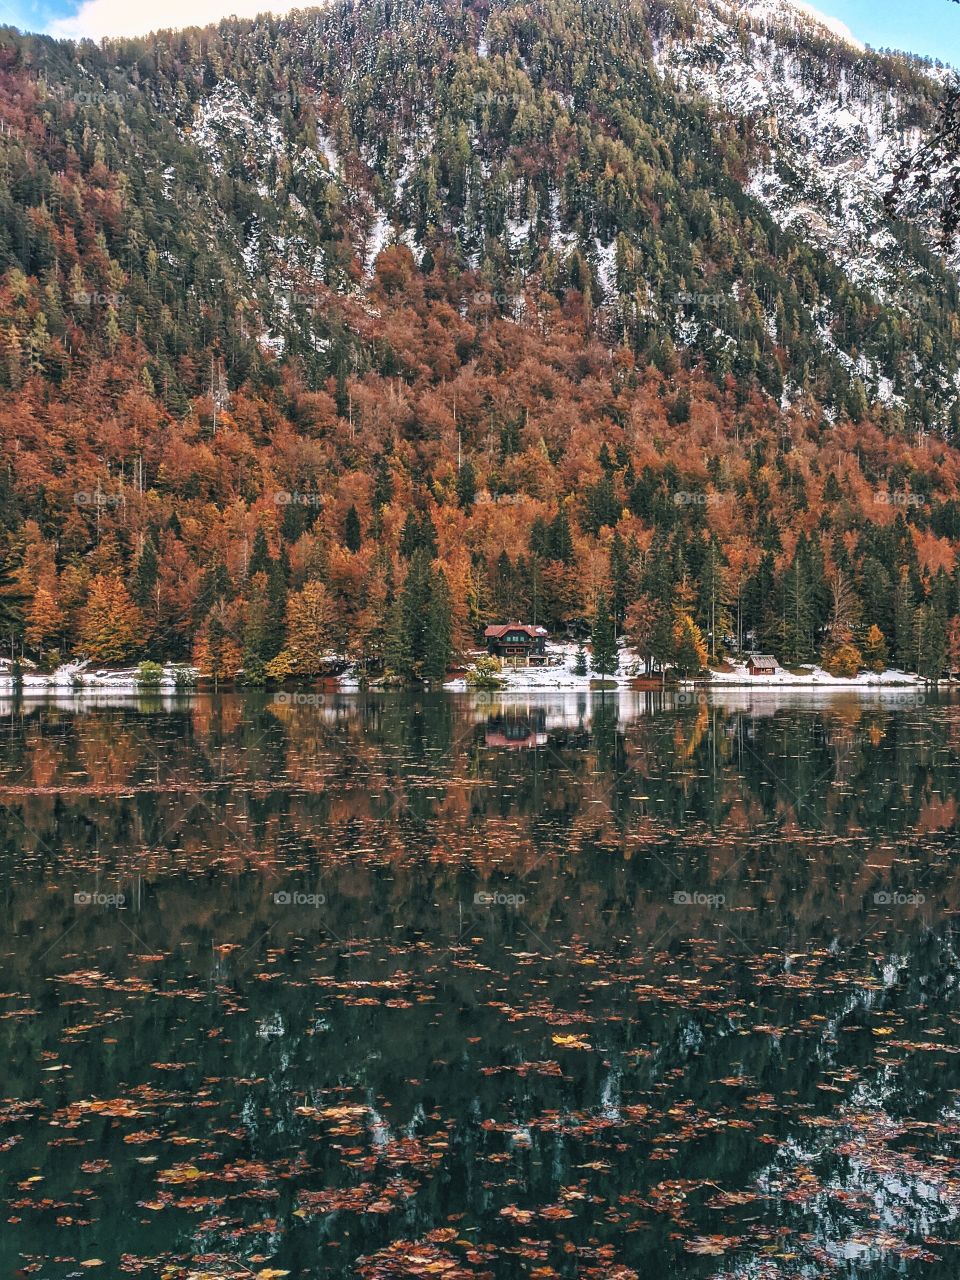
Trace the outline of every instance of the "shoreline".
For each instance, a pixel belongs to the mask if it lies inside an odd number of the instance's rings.
[[[556,645],[551,652],[557,661],[544,667],[503,668],[496,686],[475,688],[462,673],[435,686],[447,693],[506,694],[584,694],[608,696],[624,692],[670,694],[684,702],[728,690],[767,693],[774,690],[851,691],[916,690],[954,687],[956,680],[927,681],[894,667],[881,672],[860,672],[856,677],[834,677],[814,663],[799,673],[778,667],[772,675],[750,676],[744,664],[730,664],[730,669],[661,684],[658,677],[638,673],[636,656],[623,650],[618,673],[605,676],[606,687],[600,688],[597,673],[578,674],[575,668],[577,649],[571,645]],[[14,680],[8,664],[0,669],[0,698],[40,699],[52,696],[83,699],[108,694],[130,697],[147,696],[175,697],[214,692],[212,681],[193,668],[166,663],[157,682],[140,682],[137,668],[90,668],[84,663],[67,663],[51,673],[23,672],[19,682]],[[362,691],[354,669],[337,676],[293,681],[269,690],[276,693],[288,688],[335,695]],[[235,681],[221,681],[219,688],[224,691],[245,687]],[[374,682],[366,687],[369,692],[388,691]]]

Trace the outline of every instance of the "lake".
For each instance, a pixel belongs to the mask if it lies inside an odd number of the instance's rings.
[[[906,689],[836,696],[735,690],[715,696],[627,693],[589,696],[236,694],[0,706],[0,826],[4,921],[0,991],[0,1166],[3,1195],[2,1277],[524,1277],[953,1277],[960,1273],[960,996],[957,924],[960,703]]]

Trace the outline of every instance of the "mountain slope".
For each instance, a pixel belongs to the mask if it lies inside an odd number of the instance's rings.
[[[52,605],[28,633],[28,647],[100,645],[89,602],[110,597],[98,580],[120,575],[136,600],[151,652],[184,651],[215,622],[249,643],[259,572],[274,566],[272,642],[284,629],[281,602],[319,576],[330,586],[341,643],[381,644],[414,548],[429,551],[454,584],[458,642],[491,613],[538,612],[554,628],[581,625],[602,590],[616,593],[618,623],[641,595],[680,602],[704,622],[719,573],[738,621],[731,628],[795,656],[812,654],[828,634],[831,581],[841,580],[847,631],[874,623],[907,660],[914,609],[955,616],[957,361],[956,276],[933,210],[909,184],[911,158],[942,145],[949,90],[938,68],[855,49],[789,6],[544,0],[536,5],[379,1],[82,48],[9,33],[0,50],[0,436],[10,462],[0,492],[8,554],[31,590],[47,581]],[[898,640],[890,601],[901,582],[904,602]]]
[[[924,225],[888,221],[882,201],[906,152],[918,148],[932,126],[939,87],[916,66],[854,51],[783,6],[715,4],[697,9],[632,5],[447,11],[440,5],[344,7],[303,18],[164,37],[65,64],[41,41],[31,47],[40,69],[31,110],[64,142],[80,129],[136,187],[130,194],[162,215],[194,210],[207,243],[175,246],[176,231],[164,224],[169,266],[205,294],[207,272],[254,312],[273,348],[315,353],[331,340],[295,303],[316,286],[360,290],[380,247],[401,240],[418,255],[440,248],[462,268],[480,270],[504,312],[516,307],[525,288],[587,288],[608,334],[651,357],[665,337],[688,347],[719,376],[755,377],[777,399],[808,389],[836,411],[864,393],[945,426],[956,397],[957,361],[950,317],[957,286]]]

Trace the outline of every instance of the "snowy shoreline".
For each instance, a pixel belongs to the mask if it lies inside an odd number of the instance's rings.
[[[864,671],[852,678],[834,677],[814,663],[804,668],[804,675],[788,671],[778,665],[773,674],[766,676],[751,676],[745,663],[730,662],[731,671],[711,670],[704,676],[676,681],[667,689],[687,691],[693,689],[708,691],[724,688],[747,688],[758,690],[777,688],[875,689],[879,687],[926,687],[926,683],[915,675],[894,669],[878,673]],[[579,692],[598,692],[590,686],[597,678],[595,672],[577,676],[575,669],[577,646],[570,644],[547,644],[547,655],[561,659],[558,666],[505,668],[499,674],[501,692],[553,692],[565,690]],[[617,689],[633,689],[639,679],[647,679],[637,656],[628,649],[621,648],[618,673],[605,678],[615,683]],[[443,688],[457,692],[468,691],[471,687],[464,676],[446,683]]]
[[[122,669],[92,668],[86,663],[69,663],[48,674],[25,671],[17,687],[7,661],[0,664],[0,698],[20,694],[23,698],[67,695],[80,698],[106,693],[131,696],[189,694],[198,673],[194,669],[165,664],[157,683],[142,683],[135,668]],[[831,690],[923,689],[929,685],[915,675],[891,668],[881,673],[863,672],[852,678],[834,677],[817,665],[806,666],[801,674],[778,667],[770,676],[750,676],[745,664],[731,662],[727,671],[712,670],[702,677],[681,680],[666,686],[666,691],[688,698],[694,689],[699,694],[737,689],[761,692],[772,689]],[[548,645],[548,656],[557,660],[553,666],[505,668],[498,675],[499,684],[490,689],[474,689],[463,675],[443,683],[447,692],[554,693],[612,693],[640,688],[638,681],[647,680],[635,655],[622,648],[618,673],[605,676],[605,689],[597,688],[597,673],[576,674],[578,647],[572,644]],[[336,679],[336,689],[343,694],[359,690],[355,674],[348,672]],[[642,686],[658,693],[659,685]]]
[[[68,694],[80,696],[106,692],[134,695],[188,693],[197,674],[193,668],[168,664],[162,665],[162,673],[156,682],[146,682],[139,679],[138,668],[117,669],[105,668],[90,668],[88,663],[77,662],[64,664],[52,672],[44,674],[28,670],[22,672],[19,682],[15,681],[9,660],[3,660],[0,670],[0,696],[11,696],[17,691],[24,697]]]

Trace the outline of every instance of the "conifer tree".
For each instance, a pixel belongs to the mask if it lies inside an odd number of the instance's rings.
[[[902,669],[913,670],[913,658],[915,650],[915,637],[914,597],[908,569],[904,565],[900,571],[895,592],[893,608],[894,648],[895,660]]]
[[[283,649],[286,631],[287,580],[282,558],[272,562],[268,575],[266,594],[266,614],[262,645],[258,655],[267,661],[273,658]]]
[[[81,653],[95,662],[118,663],[131,659],[143,646],[144,640],[143,618],[120,578],[115,575],[99,575],[92,580],[89,593],[80,621],[79,646]]]
[[[608,674],[616,672],[620,663],[614,625],[607,598],[604,594],[600,594],[597,600],[591,633],[592,658],[591,663],[592,667],[602,678]]]
[[[321,581],[314,579],[306,583],[302,590],[290,595],[287,606],[287,639],[284,647],[267,669],[269,675],[315,676],[323,673],[328,664],[335,616],[335,608],[326,587]]]
[[[468,511],[472,508],[476,498],[477,487],[476,472],[469,459],[464,461],[458,472],[456,487],[458,503],[461,508]]]
[[[862,648],[863,659],[867,669],[875,673],[882,673],[887,667],[888,657],[886,641],[881,629],[874,623],[869,627],[863,641]]]
[[[429,605],[426,617],[426,630],[424,641],[423,674],[426,679],[437,681],[444,679],[450,661],[452,650],[452,611],[450,593],[445,575],[442,570],[430,575]]]
[[[268,574],[272,563],[265,532],[262,526],[258,525],[254,537],[250,556],[247,568],[247,577],[251,578],[258,573]]]
[[[362,535],[360,521],[355,505],[351,504],[346,515],[344,525],[344,543],[348,550],[354,553],[360,550],[362,543]]]
[[[65,617],[57,599],[55,582],[42,581],[38,584],[26,613],[25,641],[32,649],[40,651],[47,643],[57,640],[62,634],[65,624]]]
[[[610,565],[609,569],[611,609],[615,626],[618,632],[623,630],[628,602],[628,563],[626,547],[619,533],[615,531],[610,548]]]
[[[144,541],[142,550],[136,565],[133,584],[133,596],[138,606],[145,611],[152,606],[154,592],[159,574],[159,563],[157,545],[153,537],[149,535]]]
[[[399,594],[394,600],[388,612],[384,638],[384,667],[386,672],[402,679],[408,679],[412,673],[412,660],[408,638],[406,618],[403,598]]]
[[[690,614],[686,610],[678,609],[675,614],[673,632],[673,663],[678,675],[685,678],[696,676],[707,664],[707,651],[700,631]]]
[[[25,596],[17,583],[12,570],[7,562],[0,558],[0,635],[5,637],[19,634],[23,624],[22,606]]]

